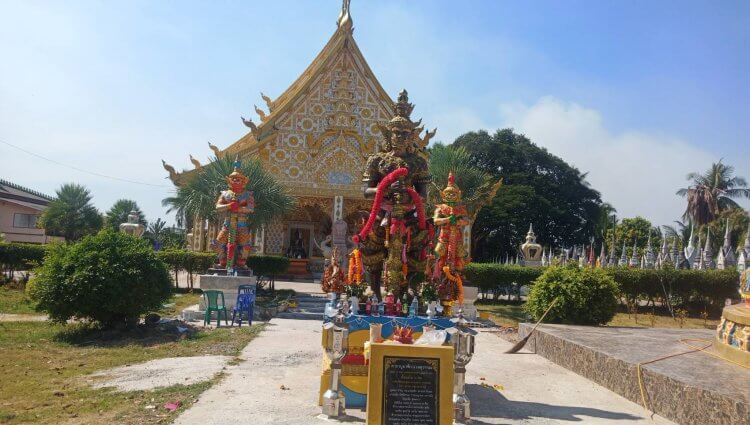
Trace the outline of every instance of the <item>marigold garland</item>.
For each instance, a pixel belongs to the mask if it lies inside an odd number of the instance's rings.
[[[355,248],[350,255],[349,260],[347,282],[350,286],[353,283],[359,285],[362,281],[363,270],[361,257],[361,253],[359,249]]]
[[[454,275],[452,274],[449,266],[444,266],[443,271],[448,280],[455,284],[456,284],[458,294],[457,301],[462,305],[464,301],[464,296],[463,283],[461,278],[459,274]]]

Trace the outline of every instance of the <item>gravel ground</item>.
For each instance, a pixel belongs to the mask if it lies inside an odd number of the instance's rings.
[[[180,384],[189,385],[209,380],[223,370],[232,357],[228,356],[197,356],[195,357],[182,357],[158,359],[138,364],[124,366],[97,372],[88,376],[89,380],[94,388],[114,387],[121,391],[129,391],[148,390],[161,387],[167,387]]]

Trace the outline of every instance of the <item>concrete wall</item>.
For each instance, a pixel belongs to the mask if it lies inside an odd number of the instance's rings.
[[[4,201],[0,201],[0,233],[4,233],[6,242],[46,243],[59,238],[45,237],[43,229],[31,228],[19,228],[13,226],[14,214],[18,213],[40,215],[42,211],[8,202]]]

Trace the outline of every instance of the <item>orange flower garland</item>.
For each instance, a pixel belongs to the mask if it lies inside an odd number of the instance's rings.
[[[354,284],[360,285],[362,282],[363,269],[360,250],[357,248],[355,248],[350,255],[349,260],[347,282],[349,285]]]
[[[455,284],[456,284],[458,294],[457,295],[457,301],[461,304],[463,304],[464,298],[463,282],[460,275],[456,274],[456,275],[452,274],[449,266],[444,266],[443,271],[448,280]]]

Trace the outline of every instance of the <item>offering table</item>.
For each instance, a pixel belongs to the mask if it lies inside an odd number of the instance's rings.
[[[367,401],[368,377],[368,365],[365,360],[364,351],[365,342],[369,340],[370,334],[370,324],[382,324],[381,335],[383,339],[390,339],[395,327],[409,327],[414,330],[414,341],[420,336],[424,325],[434,326],[437,330],[443,330],[456,326],[446,317],[436,317],[431,319],[417,316],[411,317],[350,315],[345,318],[349,327],[348,342],[348,354],[343,358],[342,373],[340,387],[346,398],[346,407],[365,408]],[[330,384],[331,372],[330,363],[327,357],[323,356],[318,405],[322,405],[322,396]],[[325,333],[322,340],[325,341]]]

